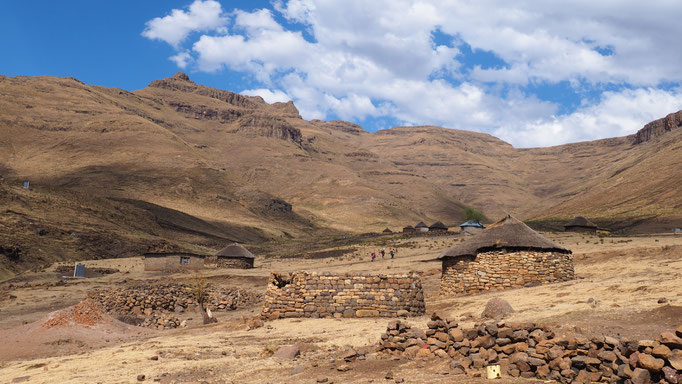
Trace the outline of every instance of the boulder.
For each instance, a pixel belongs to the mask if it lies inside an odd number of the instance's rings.
[[[450,338],[456,342],[462,342],[464,338],[464,334],[461,329],[457,328],[454,328],[449,330],[448,335],[449,333]]]
[[[680,325],[675,331],[675,332],[678,337],[682,337],[682,325]]]
[[[665,366],[662,370],[665,380],[669,383],[674,384],[678,384],[680,380],[680,376],[675,369],[671,368],[672,367]]]
[[[671,366],[677,370],[678,370],[682,371],[682,350],[678,349],[676,349],[671,351],[671,354],[668,360]]]
[[[281,359],[292,360],[296,358],[296,357],[300,355],[300,348],[298,344],[288,346],[282,346],[274,353],[272,357]]]
[[[665,358],[663,359],[670,357],[671,353],[671,350],[665,345],[660,345],[654,348],[653,347],[651,354],[656,357],[661,358]]]
[[[631,382],[634,384],[647,384],[651,383],[651,376],[648,370],[639,368],[635,368],[632,373]]]
[[[484,310],[481,315],[482,317],[487,318],[496,319],[500,319],[511,313],[515,312],[514,311],[510,304],[506,301],[500,298],[493,298],[488,301]]]
[[[665,360],[656,358],[648,354],[642,353],[639,356],[639,365],[644,368],[652,372],[657,372],[661,370],[665,364]]]
[[[660,343],[665,345],[670,348],[678,349],[682,349],[682,338],[677,336],[674,334],[670,332],[662,332],[660,338]]]
[[[360,318],[379,317],[379,311],[377,310],[372,310],[360,309],[355,311],[355,317]]]

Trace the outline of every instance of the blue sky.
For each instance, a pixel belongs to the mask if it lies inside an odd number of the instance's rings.
[[[343,119],[358,123],[370,131],[398,125],[434,125],[491,133],[519,147],[542,146],[630,134],[647,122],[682,108],[682,50],[678,39],[682,31],[675,15],[682,16],[682,3],[666,1],[574,1],[554,2],[483,0],[476,1],[328,0],[244,1],[174,0],[170,1],[65,2],[43,1],[4,2],[0,7],[0,31],[4,40],[0,74],[9,76],[28,75],[73,76],[87,83],[134,90],[181,70],[197,83],[265,98],[268,102],[294,100],[304,118]]]

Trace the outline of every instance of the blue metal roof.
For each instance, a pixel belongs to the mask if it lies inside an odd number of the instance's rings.
[[[460,227],[473,227],[484,228],[486,227],[479,222],[480,221],[474,220],[470,220],[460,225]]]

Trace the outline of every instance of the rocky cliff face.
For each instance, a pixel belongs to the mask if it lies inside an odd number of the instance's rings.
[[[682,111],[678,111],[678,112],[670,114],[663,118],[651,122],[647,124],[634,135],[633,140],[633,144],[636,145],[650,140],[682,127]]]

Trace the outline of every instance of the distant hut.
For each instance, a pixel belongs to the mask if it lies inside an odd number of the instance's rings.
[[[478,221],[476,220],[470,220],[465,222],[460,225],[461,232],[477,233],[483,231],[486,227]]]
[[[480,233],[453,247],[446,250],[438,257],[442,262],[441,290],[446,293],[459,295],[532,286],[573,279],[574,273],[571,251],[556,244],[533,230],[522,222],[509,215]]]
[[[438,221],[434,223],[428,228],[429,232],[433,231],[436,232],[443,232],[448,231],[448,227],[443,224],[442,222]]]
[[[243,246],[237,242],[222,249],[215,254],[217,267],[220,268],[236,268],[249,269],[254,267],[254,262],[255,256]]]
[[[415,225],[415,231],[420,232],[428,232],[429,228],[423,221],[422,221]]]
[[[414,233],[416,231],[414,227],[407,225],[409,226],[404,227],[402,230],[403,233]]]
[[[144,270],[147,271],[179,272],[186,271],[196,271],[204,268],[205,255],[183,252],[151,252],[144,254]]]
[[[385,228],[382,232],[382,233],[387,234],[391,234],[394,232],[388,228]]]
[[[596,225],[584,217],[578,216],[573,219],[564,225],[565,231],[580,232],[596,232],[598,228]]]

